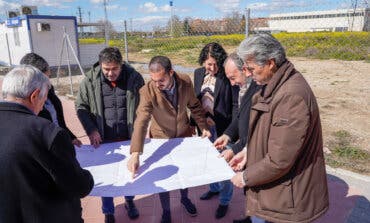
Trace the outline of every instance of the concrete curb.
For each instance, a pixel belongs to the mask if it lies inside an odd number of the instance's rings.
[[[350,186],[359,189],[363,194],[366,198],[370,200],[370,176],[364,175],[363,175],[346,170],[339,168],[334,168],[327,165],[326,164],[326,169],[327,173],[335,176],[343,180]]]

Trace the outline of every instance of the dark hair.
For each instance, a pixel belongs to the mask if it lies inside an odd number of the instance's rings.
[[[37,68],[42,72],[45,73],[48,69],[49,71],[49,65],[44,58],[39,55],[35,53],[29,53],[25,55],[24,55],[21,60],[20,63],[22,65],[30,65]]]
[[[171,62],[169,58],[165,56],[156,56],[152,58],[149,63],[149,70],[153,71],[151,69],[151,65],[158,64],[165,69],[165,72],[168,73],[172,70],[172,66]]]
[[[205,46],[203,48],[200,53],[198,60],[198,62],[201,66],[207,60],[209,56],[214,58],[216,60],[217,64],[217,66],[221,69],[226,58],[227,58],[227,54],[226,52],[221,45],[215,42],[211,42],[213,43],[209,43]]]
[[[122,56],[119,49],[115,47],[106,47],[106,48],[102,50],[99,54],[99,64],[106,63],[114,62],[120,64],[122,64]]]

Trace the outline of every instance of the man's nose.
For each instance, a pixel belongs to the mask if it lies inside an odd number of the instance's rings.
[[[245,73],[245,76],[248,77],[252,76],[252,72],[251,72],[247,70]]]

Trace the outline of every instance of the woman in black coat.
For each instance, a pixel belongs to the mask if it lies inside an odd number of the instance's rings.
[[[201,50],[198,62],[202,66],[194,71],[194,87],[196,95],[201,102],[207,114],[207,122],[210,128],[212,135],[211,141],[214,141],[218,135],[221,136],[232,120],[233,110],[237,106],[237,102],[233,101],[233,89],[225,74],[223,66],[224,61],[227,57],[227,54],[221,45],[217,43],[209,43]],[[233,191],[233,187],[230,181],[229,180],[210,184],[210,190],[200,197],[201,200],[207,200],[215,195],[220,194],[220,203],[216,211],[215,216],[218,219],[224,217],[227,211],[229,203],[231,199]]]

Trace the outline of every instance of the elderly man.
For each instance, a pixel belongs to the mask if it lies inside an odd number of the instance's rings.
[[[132,133],[135,114],[139,99],[139,89],[144,85],[144,81],[141,75],[133,68],[127,64],[122,62],[122,56],[118,48],[112,47],[107,47],[100,52],[99,56],[99,60],[87,74],[81,83],[75,104],[79,120],[84,128],[90,140],[91,145],[97,148],[102,142],[107,143],[111,142],[129,140]],[[102,210],[105,215],[105,223],[114,223],[115,219],[114,215],[115,211],[113,197],[102,197]],[[134,196],[125,196],[126,204],[124,206],[130,219],[135,219],[139,217],[139,213],[134,203]]]
[[[0,102],[0,210],[0,222],[34,222],[47,223],[82,222],[81,213],[80,199],[88,194],[94,185],[92,176],[88,171],[81,168],[75,157],[75,151],[68,132],[46,119],[36,116],[42,110],[47,97],[50,84],[49,79],[39,70],[31,66],[20,66],[10,71],[4,78],[2,88],[3,101]]]
[[[171,61],[167,57],[161,56],[157,56],[152,58],[149,64],[149,68],[151,79],[140,91],[140,102],[137,111],[137,116],[134,126],[134,132],[132,137],[130,150],[131,156],[128,162],[128,169],[135,175],[139,166],[139,154],[143,152],[144,140],[150,120],[152,119],[149,135],[153,138],[165,138],[188,137],[192,137],[192,130],[189,121],[187,110],[189,108],[193,117],[202,131],[204,136],[210,137],[211,136],[206,123],[205,113],[200,102],[195,95],[191,81],[188,76],[176,74],[172,67]],[[160,199],[163,211],[161,223],[171,223],[170,201],[169,192],[164,192],[159,194]],[[195,206],[188,197],[188,189],[180,189],[181,195],[181,203],[189,215],[194,216],[198,214]]]
[[[244,40],[238,48],[238,55],[242,58],[254,81],[258,84],[263,86],[261,91],[253,96],[250,120],[248,150],[244,154],[247,158],[246,166],[243,172],[239,172],[231,179],[236,187],[246,187],[247,191],[246,206],[248,215],[268,221],[277,222],[311,222],[326,212],[329,204],[325,166],[323,152],[322,133],[318,106],[314,95],[309,85],[303,77],[286,58],[284,49],[275,38],[267,34],[263,34],[250,37]],[[237,165],[241,157],[237,156],[230,161],[231,166]]]
[[[237,118],[234,118],[230,124],[225,131],[223,135],[216,139],[214,145],[219,149],[224,149],[231,140],[237,143],[231,144],[229,149],[227,149],[222,152],[222,156],[228,161],[236,154],[243,150],[247,143],[248,127],[251,102],[252,96],[261,88],[255,82],[251,80],[249,71],[243,69],[244,62],[240,58],[236,53],[231,53],[227,58],[224,63],[225,70],[226,76],[230,81],[233,86],[239,86],[238,109]]]
[[[244,68],[244,63],[238,55],[234,52],[229,55],[225,61],[224,64],[226,76],[230,81],[233,86],[239,86],[238,109],[237,118],[234,118],[233,120],[227,128],[222,136],[218,137],[214,144],[217,149],[221,149],[228,148],[223,151],[221,155],[224,157],[226,161],[230,161],[233,156],[241,152],[247,145],[247,140],[249,120],[252,96],[260,89],[260,86],[256,84],[256,82],[251,80],[250,72]],[[235,223],[246,223],[250,222],[250,217],[245,217],[245,218],[232,221]],[[242,161],[234,170],[241,170],[242,165]],[[233,144],[229,144],[231,141],[237,142]]]

